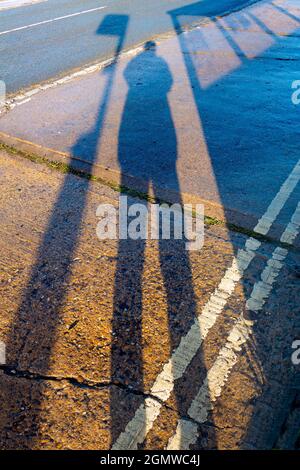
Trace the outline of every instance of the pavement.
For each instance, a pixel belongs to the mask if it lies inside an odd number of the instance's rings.
[[[168,13],[177,32],[122,55],[122,27],[118,24],[113,63],[89,69],[14,97],[0,119],[2,149],[0,153],[1,201],[1,293],[0,340],[6,343],[7,361],[0,369],[1,381],[0,443],[3,449],[243,449],[296,448],[299,444],[299,369],[291,361],[293,341],[299,337],[299,241],[300,221],[299,190],[300,168],[297,135],[297,107],[291,101],[291,82],[299,77],[299,5],[293,0],[263,1],[223,17],[207,19],[200,27],[180,34],[180,19],[190,13],[195,17],[195,6],[174,9]],[[118,207],[121,186],[130,195],[130,202],[146,204],[150,194],[168,201],[204,203],[206,216],[214,217],[205,232],[205,246],[199,251],[187,252],[181,240],[99,241],[96,234],[98,204],[108,203]],[[107,25],[105,17],[99,30]]]

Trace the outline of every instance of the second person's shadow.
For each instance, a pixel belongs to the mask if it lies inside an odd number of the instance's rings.
[[[163,58],[158,56],[156,52],[156,44],[150,40],[144,47],[144,51],[130,61],[125,70],[124,75],[129,89],[124,109],[119,133],[118,148],[118,153],[120,168],[123,174],[131,175],[142,178],[146,182],[155,184],[163,179],[172,181],[172,186],[177,192],[179,188],[176,170],[177,150],[177,144],[176,133],[168,101],[168,96],[173,84],[173,79],[167,63]]]
[[[125,70],[124,75],[129,88],[119,133],[118,148],[119,163],[122,176],[121,185],[126,186],[126,175],[137,177],[144,181],[148,195],[151,184],[156,197],[156,187],[163,187],[168,182],[178,195],[177,203],[181,203],[180,191],[176,168],[177,154],[177,139],[168,99],[168,94],[172,87],[173,81],[171,73],[165,60],[157,55],[156,44],[150,41],[145,44],[143,52],[130,61]],[[112,382],[126,385],[140,392],[144,392],[144,377],[142,335],[143,290],[148,289],[147,284],[143,287],[143,269],[145,258],[145,240],[119,240],[118,258],[114,290],[114,312],[112,332],[112,346],[111,369]],[[189,257],[184,240],[163,240],[159,239],[159,259],[167,302],[170,351],[174,350],[178,345],[182,336],[189,330],[195,318],[196,308]],[[111,394],[112,443],[116,440],[121,431],[119,424],[132,418],[135,410],[128,407],[122,398],[122,390],[113,387]],[[177,383],[174,388],[178,412],[187,412],[183,408],[184,400],[182,386]]]

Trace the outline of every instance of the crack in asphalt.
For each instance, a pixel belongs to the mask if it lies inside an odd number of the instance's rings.
[[[156,396],[152,394],[144,392],[140,390],[135,389],[131,386],[126,385],[120,382],[114,381],[107,381],[99,382],[91,380],[86,379],[81,381],[75,377],[48,375],[40,374],[32,372],[28,370],[18,370],[15,366],[11,365],[0,365],[0,369],[4,374],[15,378],[39,381],[67,382],[71,385],[79,388],[86,389],[94,390],[111,387],[115,386],[125,391],[141,397],[153,399],[163,405],[167,408],[171,410],[176,412],[177,410],[170,406],[166,404]],[[187,419],[191,420],[188,416]]]
[[[83,389],[96,390],[114,387],[120,388],[120,389],[137,396],[143,397],[144,399],[149,398],[161,404],[166,409],[179,414],[177,409],[169,405],[153,394],[144,392],[140,390],[137,390],[132,387],[116,381],[107,381],[99,382],[88,380],[81,381],[74,377],[49,375],[45,375],[31,372],[28,370],[20,370],[11,365],[0,365],[0,369],[5,375],[19,379],[25,379],[35,381],[66,382],[75,387]],[[190,422],[198,426],[202,426],[205,424],[200,422],[185,414],[180,416],[182,420]],[[209,422],[204,426],[217,427],[213,423]]]

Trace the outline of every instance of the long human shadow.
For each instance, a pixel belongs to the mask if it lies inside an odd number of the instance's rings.
[[[26,404],[25,390],[13,390],[9,381],[3,394],[5,398],[1,408],[7,419],[6,424],[9,435],[5,444],[13,448],[20,448],[32,449],[37,441],[39,433],[39,420],[41,405],[43,398],[43,377],[47,377],[52,354],[52,350],[56,340],[56,330],[59,323],[64,302],[68,289],[68,283],[70,279],[75,251],[79,240],[80,230],[86,203],[90,180],[86,178],[76,178],[69,172],[65,177],[54,204],[52,210],[46,230],[37,252],[35,264],[32,268],[29,281],[14,319],[14,323],[6,345],[7,353],[7,364],[11,370],[35,372],[42,380],[36,380],[32,393],[28,400],[30,405],[25,411],[25,416],[19,416],[17,404],[24,400]],[[123,46],[128,24],[128,15],[107,15],[101,23],[97,31],[97,35],[108,35],[114,37],[116,41],[114,57],[116,62],[106,72],[106,82],[94,128],[90,134],[81,138],[72,150],[75,156],[83,142],[88,138],[90,153],[90,173],[96,160],[98,144],[101,138],[101,133],[109,102],[115,74],[116,63]],[[70,161],[70,165],[77,167],[78,162],[76,158]]]
[[[172,88],[173,80],[171,72],[165,60],[157,55],[155,42],[150,41],[145,44],[143,51],[129,62],[124,72],[124,76],[129,88],[123,112],[118,141],[118,159],[122,176],[121,185],[126,186],[126,175],[134,175],[145,182],[145,191],[150,195],[150,187],[154,192],[154,197],[160,198],[155,189],[159,186],[158,179],[161,173],[167,177],[178,196],[173,202],[181,204],[180,189],[176,167],[177,157],[177,143],[176,132],[168,100],[168,94]],[[119,242],[114,294],[114,312],[112,332],[111,372],[112,382],[124,384],[140,392],[144,391],[144,380],[142,338],[143,310],[142,292],[147,288],[147,283],[143,283],[143,268],[145,261],[145,250],[146,242],[143,238],[138,240],[122,239]],[[189,256],[184,239],[180,240],[163,240],[160,232],[159,243],[159,260],[166,296],[170,351],[174,350],[178,345],[182,336],[188,332],[196,317],[196,303]],[[128,410],[128,404],[122,400],[122,391],[114,387],[111,392],[111,435],[113,443],[121,432],[120,423],[127,424],[134,414],[135,409]],[[184,397],[177,381],[174,392],[178,412],[181,416],[183,411]],[[205,369],[204,363],[199,356],[199,361]]]
[[[200,65],[195,63],[195,57],[187,41],[187,36],[183,34],[184,28],[184,17],[193,16],[200,19],[202,15],[202,2],[196,2],[189,5],[169,12],[173,22],[174,29],[177,33],[178,39],[199,117],[203,130],[217,187],[219,192],[220,200],[224,207],[225,219],[228,223],[232,223],[232,213],[230,209],[230,201],[221,175],[225,172],[234,175],[234,165],[256,165],[261,164],[261,154],[259,149],[252,153],[252,161],[243,162],[242,151],[234,145],[234,140],[228,147],[230,151],[230,159],[224,168],[224,159],[220,159],[220,153],[227,149],[220,149],[216,144],[220,135],[218,129],[222,130],[223,140],[228,136],[235,135],[234,129],[238,126],[238,120],[225,119],[228,112],[225,107],[218,107],[226,95],[224,90],[232,94],[232,100],[238,100],[243,106],[246,100],[255,102],[255,96],[244,96],[235,94],[230,81],[232,76],[250,67],[252,62],[244,51],[242,46],[235,39],[218,21],[212,18],[210,20],[224,39],[224,41],[238,58],[240,63],[236,69],[230,70],[212,81],[218,84],[218,88],[208,86],[204,87],[199,78],[199,69]],[[271,322],[265,324],[265,335],[261,334],[260,327],[254,326],[254,333],[252,343],[247,346],[243,352],[247,359],[250,369],[254,370],[253,357],[262,367],[260,373],[264,378],[262,401],[269,395],[269,386],[268,381],[272,379],[272,371],[264,368],[263,364],[267,359],[267,351],[272,350],[272,330],[275,322],[279,321],[278,316]],[[238,21],[247,25],[252,20],[264,32],[276,39],[276,34],[265,24],[261,18],[256,17],[252,10],[240,16]],[[257,435],[257,417],[254,413],[241,445],[247,445],[253,441],[253,433]],[[279,419],[276,428],[269,430],[268,436],[263,438],[272,446],[279,431],[278,427]],[[248,140],[257,142],[256,128],[249,122],[246,128],[248,133]],[[241,281],[245,299],[249,297],[252,285],[244,277]],[[284,10],[284,8],[273,5],[275,14],[276,10],[287,17],[300,22],[299,18]],[[294,158],[286,164],[284,180],[298,161]],[[255,320],[259,319],[257,312],[243,311],[244,315],[249,315],[251,319]],[[220,127],[216,130],[214,117],[217,112],[220,117]],[[232,234],[232,245],[235,255],[237,252],[237,247]],[[270,192],[265,202],[269,204],[274,196]],[[216,433],[212,445],[218,447],[218,438]],[[273,172],[261,176],[268,181],[267,177],[272,177]],[[209,423],[214,423],[213,412],[209,416]],[[230,30],[231,26],[224,17],[224,23]],[[213,108],[212,101],[212,95],[217,105]],[[208,45],[203,34],[202,36],[203,44]],[[203,428],[199,424],[199,438]],[[288,395],[289,381],[285,384]],[[285,40],[281,37],[278,37],[276,42]],[[201,36],[201,30],[197,29],[197,35]],[[260,144],[265,146],[266,142],[262,139]],[[253,219],[253,229],[256,224],[257,220]],[[253,113],[252,117],[255,121],[257,114]],[[199,439],[195,447],[200,445]],[[257,376],[257,381],[262,378]],[[231,101],[227,100],[228,106]],[[285,141],[283,132],[283,142]],[[234,180],[232,176],[232,184]]]

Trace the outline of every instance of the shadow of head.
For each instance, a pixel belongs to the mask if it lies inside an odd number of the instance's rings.
[[[108,14],[110,15],[106,15],[100,24],[96,32],[97,35],[102,35],[115,36],[119,37],[122,43],[126,33],[129,20],[128,15]]]
[[[147,41],[144,45],[144,49],[145,51],[149,51],[156,52],[157,48],[156,42],[151,40]]]

